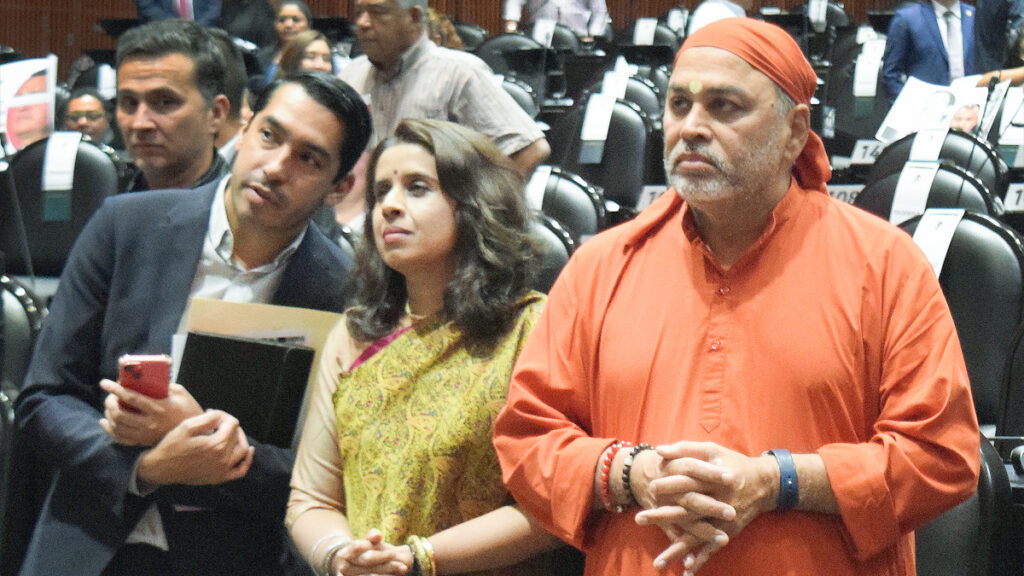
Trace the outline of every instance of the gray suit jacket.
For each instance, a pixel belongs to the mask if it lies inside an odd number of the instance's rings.
[[[166,353],[183,314],[206,232],[216,182],[193,190],[156,191],[112,197],[96,212],[73,248],[39,340],[16,409],[21,440],[55,472],[21,570],[21,575],[66,574],[98,576],[123,543],[143,511],[154,501],[159,504],[172,550],[173,572],[169,565],[167,574],[275,574],[282,549],[282,524],[293,457],[291,451],[257,443],[253,466],[243,479],[216,486],[170,486],[144,498],[128,494],[129,476],[140,450],[115,444],[98,424],[105,394],[97,385],[101,378],[117,379],[117,358],[124,353]],[[302,243],[291,258],[272,303],[342,312],[351,260],[311,225]],[[175,513],[172,503],[207,508],[209,513]]]

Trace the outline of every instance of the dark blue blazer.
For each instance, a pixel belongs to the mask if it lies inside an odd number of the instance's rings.
[[[128,494],[128,481],[140,449],[115,445],[98,424],[105,394],[97,385],[101,378],[117,379],[117,358],[124,353],[167,353],[185,309],[207,228],[212,199],[217,187],[217,182],[192,190],[152,191],[109,198],[83,230],[70,255],[30,365],[24,388],[17,400],[16,413],[21,439],[56,472],[20,573],[25,576],[63,574],[98,576],[122,545],[145,509],[155,501],[160,508],[172,552],[167,574],[275,574],[282,550],[283,519],[294,455],[292,451],[254,442],[255,458],[245,478],[215,486],[169,486],[145,498]],[[342,312],[351,260],[312,225],[291,258],[272,303]],[[173,504],[207,508],[211,511],[175,513]]]
[[[904,85],[907,76],[913,76],[928,83],[942,85],[950,85],[949,58],[943,43],[932,4],[928,2],[911,4],[897,10],[890,25],[882,65],[882,80],[891,101],[895,99]],[[974,6],[961,2],[961,27],[965,75],[974,74]]]
[[[158,20],[178,18],[177,0],[135,0],[139,18],[145,22]],[[218,25],[221,12],[221,0],[193,0],[193,19],[198,23],[205,26],[214,26]]]

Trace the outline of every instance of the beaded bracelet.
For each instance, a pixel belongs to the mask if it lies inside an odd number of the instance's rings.
[[[620,513],[624,510],[623,506],[615,504],[611,493],[610,480],[610,472],[612,464],[617,453],[621,448],[633,446],[630,442],[620,441],[617,440],[604,450],[600,462],[600,495],[604,509],[610,511],[614,511]]]
[[[622,483],[624,491],[633,503],[638,503],[632,491],[631,484],[631,470],[635,456],[645,450],[652,450],[654,446],[644,443],[640,443],[633,447],[627,455],[624,461],[622,475]]]
[[[410,548],[413,554],[415,563],[419,568],[418,573],[423,576],[435,576],[436,572],[434,561],[434,551],[432,545],[427,538],[421,537],[415,535],[411,535],[407,538],[406,543]]]

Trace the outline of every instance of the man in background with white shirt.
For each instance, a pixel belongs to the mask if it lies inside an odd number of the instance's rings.
[[[580,38],[591,38],[603,35],[609,22],[606,0],[504,0],[502,13],[506,32],[527,31],[538,19],[550,19],[569,27]],[[526,13],[524,18],[524,8]]]

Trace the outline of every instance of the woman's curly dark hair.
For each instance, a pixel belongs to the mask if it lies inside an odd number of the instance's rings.
[[[398,125],[393,136],[383,141],[374,149],[367,166],[366,189],[367,213],[361,242],[357,244],[355,277],[360,281],[354,304],[347,315],[348,327],[353,336],[364,341],[376,340],[392,332],[404,314],[407,296],[404,276],[386,265],[376,249],[372,216],[376,200],[373,190],[377,162],[384,151],[398,144],[414,144],[423,148],[434,156],[441,190],[455,203],[456,242],[456,269],[445,291],[443,314],[463,332],[470,344],[488,344],[510,328],[517,314],[519,300],[530,290],[531,262],[538,250],[530,230],[531,214],[525,203],[522,179],[510,160],[485,136],[456,124],[439,120],[405,119]]]

